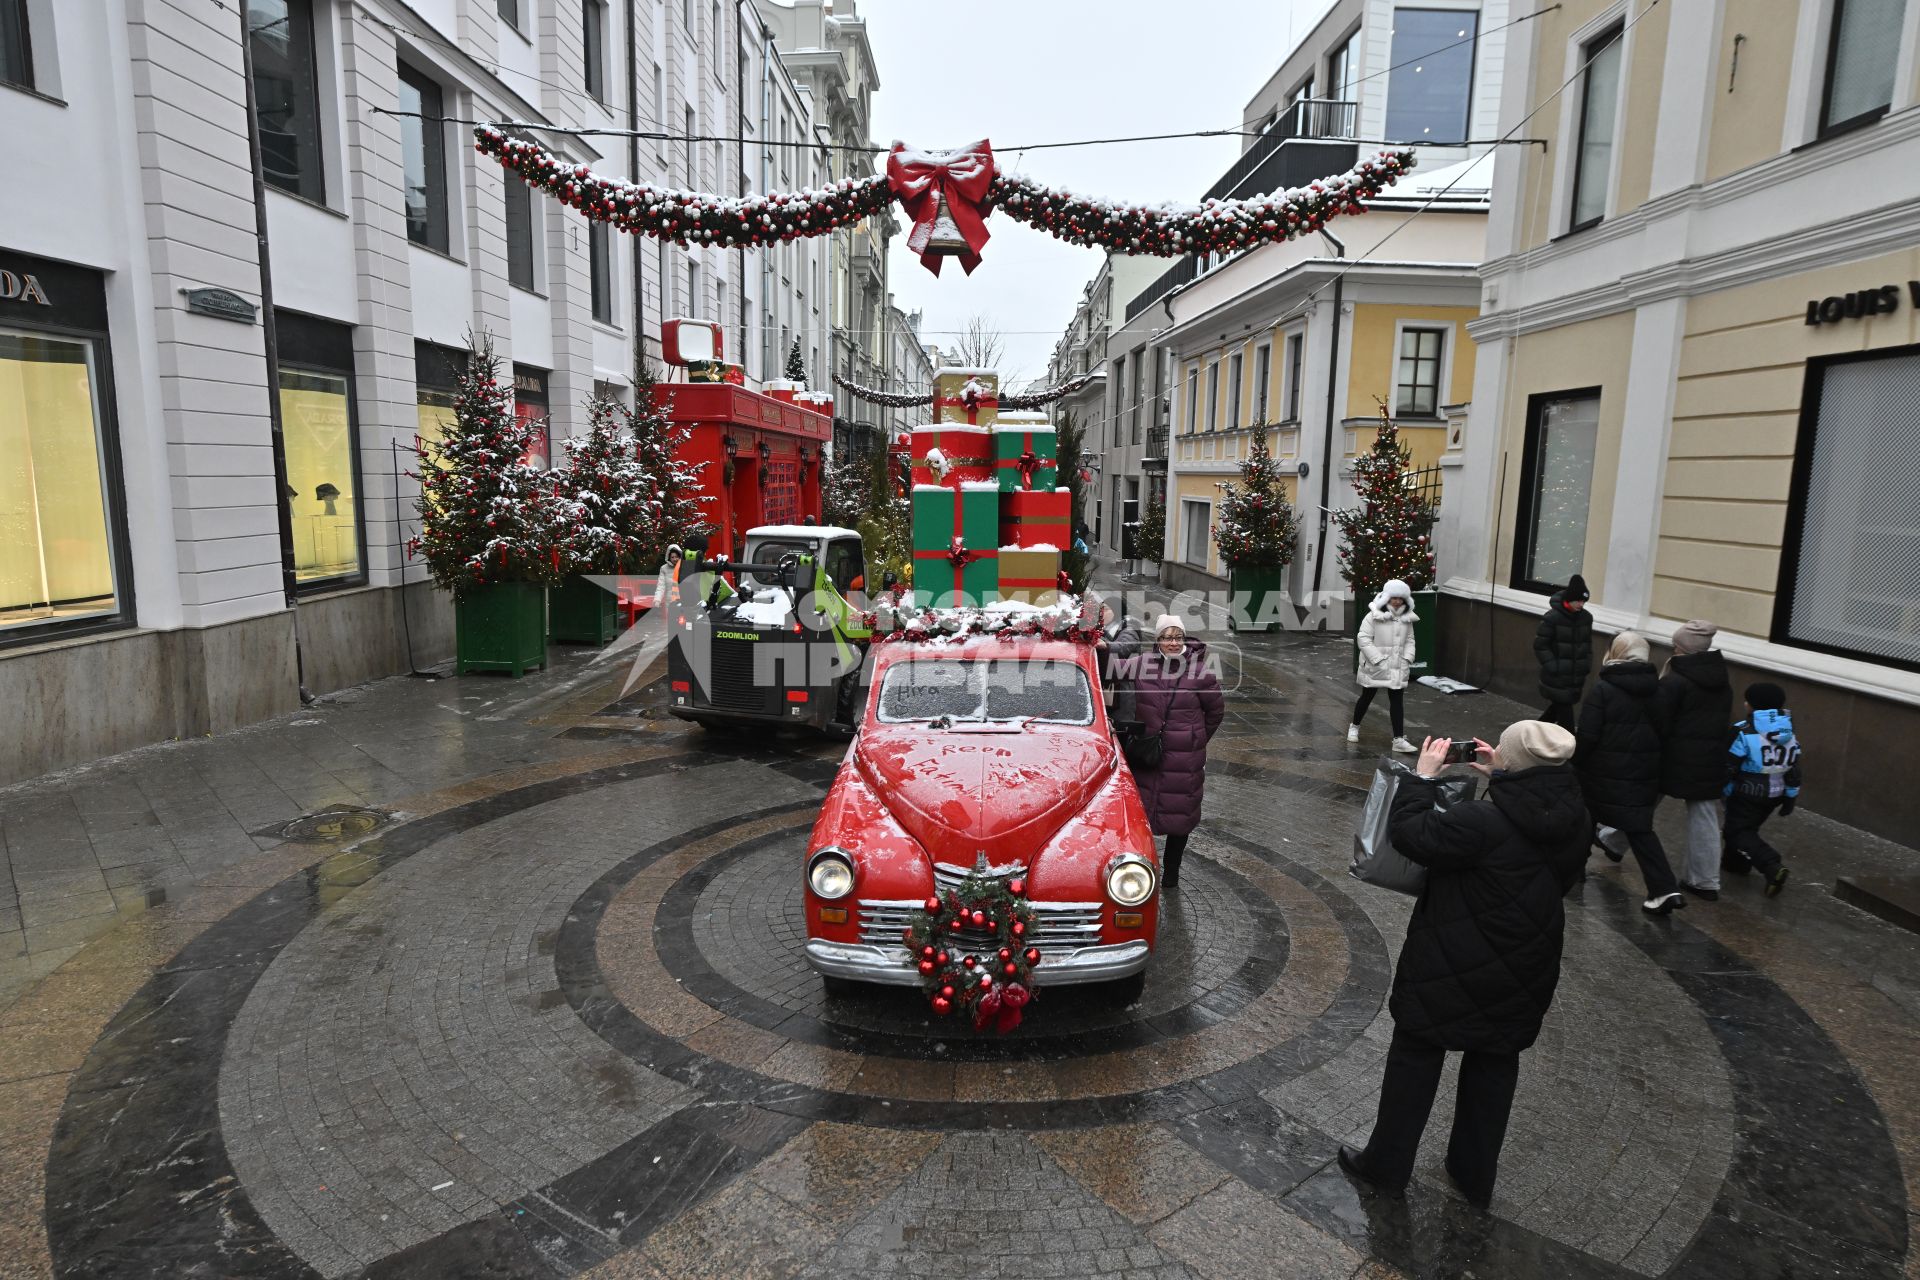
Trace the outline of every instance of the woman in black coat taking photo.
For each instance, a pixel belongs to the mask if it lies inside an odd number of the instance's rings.
[[[1685,904],[1658,835],[1653,831],[1653,816],[1661,795],[1663,728],[1657,695],[1659,676],[1649,660],[1648,641],[1633,632],[1622,632],[1613,639],[1594,689],[1580,709],[1574,762],[1593,821],[1624,835],[1646,882],[1643,910],[1651,914],[1667,914]],[[1620,862],[1622,855],[1608,845],[1611,832],[1602,829],[1595,838],[1608,857]]]
[[[1389,825],[1393,847],[1427,870],[1396,969],[1389,1008],[1394,1022],[1376,1124],[1364,1151],[1342,1146],[1338,1161],[1348,1174],[1384,1194],[1401,1195],[1409,1180],[1448,1050],[1464,1053],[1445,1171],[1469,1200],[1484,1209],[1490,1201],[1523,1051],[1534,1043],[1557,988],[1564,933],[1563,896],[1581,877],[1591,828],[1577,779],[1568,765],[1576,744],[1565,728],[1524,720],[1505,730],[1496,749],[1479,742],[1480,769],[1492,778],[1485,799],[1437,810],[1431,780],[1443,769],[1448,741],[1428,739],[1416,764],[1420,778],[1401,784]]]

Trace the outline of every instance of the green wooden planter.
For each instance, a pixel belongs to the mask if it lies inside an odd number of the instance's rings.
[[[1229,630],[1242,630],[1237,617],[1241,595],[1246,595],[1246,614],[1249,619],[1259,618],[1266,607],[1269,598],[1284,594],[1285,565],[1232,567],[1229,571],[1229,590],[1236,607],[1229,612]],[[1279,631],[1283,625],[1276,620],[1258,624],[1251,624],[1249,629],[1257,631]]]
[[[555,643],[586,644],[603,647],[617,637],[621,629],[617,595],[583,578],[573,576],[549,592],[548,639]]]
[[[1433,673],[1437,642],[1437,617],[1439,592],[1435,589],[1415,590],[1412,597],[1416,621],[1414,625],[1415,655],[1410,668],[1410,680]],[[1358,671],[1358,627],[1375,592],[1355,601],[1355,630],[1353,636],[1355,670]]]
[[[515,676],[546,665],[546,590],[539,585],[506,581],[478,588],[456,602],[457,675],[473,671],[505,671]]]

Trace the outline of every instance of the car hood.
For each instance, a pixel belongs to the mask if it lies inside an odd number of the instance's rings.
[[[1085,807],[1113,770],[1115,759],[1111,745],[1089,730],[1037,726],[1013,732],[942,731],[916,724],[864,729],[853,750],[862,776],[904,829],[937,861],[971,866],[983,851],[991,864],[1031,863],[1034,854],[1071,816]]]

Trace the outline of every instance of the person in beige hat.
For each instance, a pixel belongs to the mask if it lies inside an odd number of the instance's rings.
[[[1364,1150],[1341,1146],[1338,1159],[1345,1172],[1372,1190],[1398,1196],[1405,1190],[1449,1050],[1463,1053],[1445,1170],[1469,1201],[1485,1209],[1490,1200],[1518,1076],[1520,1053],[1534,1043],[1557,988],[1564,934],[1563,896],[1582,877],[1591,825],[1573,769],[1574,735],[1558,725],[1524,720],[1505,729],[1497,747],[1476,740],[1479,770],[1490,777],[1486,798],[1439,809],[1432,780],[1446,767],[1447,739],[1427,739],[1417,762],[1418,777],[1402,783],[1393,805],[1390,832],[1394,848],[1427,870],[1395,972],[1389,1008],[1394,1024],[1375,1126]]]

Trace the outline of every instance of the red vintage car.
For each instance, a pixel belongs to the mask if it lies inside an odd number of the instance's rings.
[[[805,870],[806,956],[830,989],[847,982],[916,985],[921,979],[903,932],[930,895],[957,887],[971,872],[1024,881],[1035,924],[1029,939],[1042,955],[1033,977],[1044,987],[1112,981],[1138,990],[1156,938],[1159,871],[1154,843],[1135,783],[1105,716],[1095,648],[1066,639],[977,637],[939,642],[885,642],[875,646],[865,714],[812,831]],[[961,931],[956,948],[990,948],[988,931],[975,938]]]

